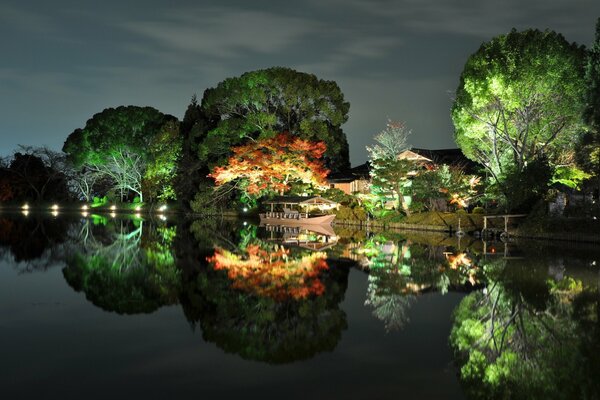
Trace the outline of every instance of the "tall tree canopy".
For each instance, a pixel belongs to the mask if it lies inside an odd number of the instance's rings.
[[[600,131],[600,18],[598,18],[596,25],[595,41],[588,53],[588,62],[586,68],[586,81],[588,89],[586,99],[586,108],[584,113],[584,117],[587,124],[595,128],[596,132]]]
[[[586,106],[584,112],[584,120],[587,126],[587,131],[580,141],[577,156],[578,164],[585,170],[596,175],[599,189],[600,189],[600,17],[597,22],[595,40],[591,48],[588,53],[588,62],[586,68],[586,84],[587,88],[586,97]]]
[[[522,172],[530,161],[544,157],[552,164],[566,164],[572,161],[572,149],[581,128],[582,102],[585,84],[584,79],[585,49],[574,44],[570,44],[561,35],[551,31],[528,30],[521,32],[513,30],[508,34],[499,36],[483,44],[468,60],[463,70],[452,111],[456,142],[467,157],[484,165],[497,182],[501,182],[507,173]]]
[[[163,169],[175,170],[176,165],[172,157],[163,153],[167,151],[180,151],[181,145],[178,133],[178,123],[175,117],[166,115],[151,107],[122,106],[115,108],[108,108],[95,115],[88,121],[83,129],[77,129],[69,135],[63,147],[63,151],[67,154],[76,167],[85,168],[98,172],[108,177],[114,182],[115,188],[120,191],[122,199],[130,190],[143,199],[142,184],[148,163],[153,164],[153,156],[157,156],[172,163],[172,165],[161,165]],[[163,173],[152,171],[151,176],[157,175],[161,179],[170,172]],[[161,142],[167,136],[171,144],[164,147]]]
[[[341,126],[348,118],[349,103],[345,101],[342,92],[335,82],[321,80],[311,74],[303,73],[287,68],[275,67],[267,69],[248,72],[238,77],[225,79],[214,88],[206,90],[202,100],[201,107],[207,120],[217,121],[201,140],[198,150],[199,158],[211,164],[217,164],[230,155],[230,147],[242,144],[249,139],[271,137],[280,132],[288,132],[303,139],[315,142],[322,141],[328,148],[323,158],[328,168],[339,170],[349,166],[348,144]]]

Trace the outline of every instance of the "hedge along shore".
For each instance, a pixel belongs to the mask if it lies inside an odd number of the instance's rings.
[[[452,232],[449,225],[437,225],[415,224],[397,223],[385,222],[374,220],[365,221],[359,220],[340,220],[336,219],[333,223],[334,227],[351,227],[371,230],[380,232],[385,230],[400,231],[404,230],[411,231],[436,232],[442,232],[448,234],[456,231],[456,227],[452,226]],[[583,232],[529,232],[515,228],[509,229],[509,237],[515,238],[530,239],[546,241],[560,241],[590,243],[600,243],[600,234],[596,234]],[[472,225],[468,225],[461,228],[466,231],[481,230],[481,228]]]

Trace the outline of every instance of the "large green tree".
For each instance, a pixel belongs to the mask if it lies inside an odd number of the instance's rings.
[[[508,174],[522,173],[533,160],[544,158],[552,165],[564,165],[572,162],[574,145],[581,131],[582,101],[585,87],[584,76],[585,48],[567,42],[562,35],[550,31],[528,30],[521,32],[513,30],[508,34],[498,36],[482,45],[467,61],[461,76],[452,111],[456,142],[467,157],[484,165],[496,183],[502,183]]]
[[[326,143],[327,149],[324,158],[327,167],[333,170],[343,169],[349,166],[348,144],[341,126],[348,118],[349,103],[345,101],[342,92],[335,82],[322,80],[311,74],[303,73],[287,68],[276,67],[244,73],[240,77],[229,78],[219,83],[217,87],[206,90],[201,103],[201,109],[207,121],[213,121],[205,135],[199,135],[198,155],[201,160],[212,165],[220,163],[230,155],[230,149],[247,141],[265,137],[270,137],[280,132],[288,132],[305,140]]]
[[[595,40],[591,48],[588,53],[588,60],[586,68],[586,85],[587,89],[585,110],[583,115],[587,130],[579,143],[577,155],[577,161],[580,167],[592,174],[596,175],[597,188],[600,190],[600,17],[597,22]]]
[[[178,123],[175,117],[166,115],[151,107],[121,106],[116,108],[108,108],[95,115],[88,121],[83,129],[77,129],[69,135],[63,147],[63,151],[68,154],[69,158],[77,168],[91,170],[111,179],[122,200],[132,191],[143,200],[143,191],[142,184],[148,164],[156,166],[154,156],[172,163],[170,166],[162,165],[160,169],[168,169],[168,172],[154,171],[147,178],[155,177],[162,181],[176,166],[174,160],[176,156],[164,155],[172,150],[176,152],[181,148],[178,132]],[[169,139],[170,144],[166,147],[161,144],[165,137]]]

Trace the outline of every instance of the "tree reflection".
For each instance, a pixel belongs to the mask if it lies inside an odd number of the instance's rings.
[[[446,246],[426,246],[417,244],[405,239],[393,240],[379,234],[369,240],[357,251],[363,255],[362,263],[369,272],[366,305],[372,307],[374,316],[384,323],[386,331],[400,330],[409,322],[408,311],[418,295],[433,291],[438,291],[444,294],[450,290],[472,290],[479,282],[480,271],[469,254],[451,249]]]
[[[8,259],[15,264],[21,273],[26,273],[45,270],[52,266],[57,264],[64,259],[73,227],[72,221],[43,218],[35,215],[28,218],[20,216],[0,216],[0,258]]]
[[[523,260],[499,260],[484,267],[489,281],[486,288],[467,296],[456,310],[450,340],[459,361],[461,378],[470,397],[477,398],[599,398],[600,388],[597,378],[600,368],[598,353],[600,342],[598,289],[596,285],[586,285],[583,281],[566,276],[559,280],[552,279],[543,273],[543,261],[527,259]]]
[[[76,291],[84,291],[87,299],[100,308],[122,314],[149,313],[165,305],[177,303],[180,284],[180,273],[176,267],[172,244],[176,234],[175,227],[160,226],[145,228],[142,220],[117,220],[99,224],[93,220],[85,220],[79,232],[78,243],[67,259],[67,266],[62,270],[66,280]]]
[[[339,307],[347,286],[348,270],[328,263],[325,253],[296,248],[286,248],[278,244],[261,240],[250,227],[240,231],[235,239],[217,240],[218,244],[202,265],[198,265],[186,288],[182,301],[188,320],[194,324],[199,323],[205,340],[213,342],[226,351],[238,354],[243,358],[272,363],[285,363],[312,357],[320,352],[333,350],[341,337],[341,332],[347,327],[345,314]]]

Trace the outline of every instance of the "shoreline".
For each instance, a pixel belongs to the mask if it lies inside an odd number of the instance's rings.
[[[27,212],[33,215],[38,215],[46,213],[54,217],[53,212],[69,215],[96,214],[112,214],[120,216],[129,215],[140,217],[145,216],[157,217],[161,216],[180,217],[187,220],[193,220],[207,217],[233,219],[245,218],[250,219],[255,219],[255,215],[246,215],[235,212],[223,212],[216,214],[206,214],[183,212],[176,209],[169,209],[160,211],[156,208],[143,208],[139,211],[129,208],[118,208],[112,209],[105,207],[90,207],[83,209],[79,206],[68,205],[60,206],[56,211],[47,205],[41,206],[31,205],[27,210],[18,205],[0,205],[0,214],[5,211],[11,214],[18,214],[22,215]],[[442,233],[449,236],[457,236],[456,231],[452,225],[437,225],[413,223],[390,222],[374,220],[343,220],[337,219],[331,224],[335,228],[351,228],[359,230],[382,232],[388,231],[392,232],[411,231],[419,232]],[[510,238],[555,242],[600,243],[600,235],[586,232],[540,232],[524,231],[518,228],[513,228],[508,231]],[[470,233],[481,230],[480,228],[472,225],[467,225],[463,236],[476,238],[480,238]]]

